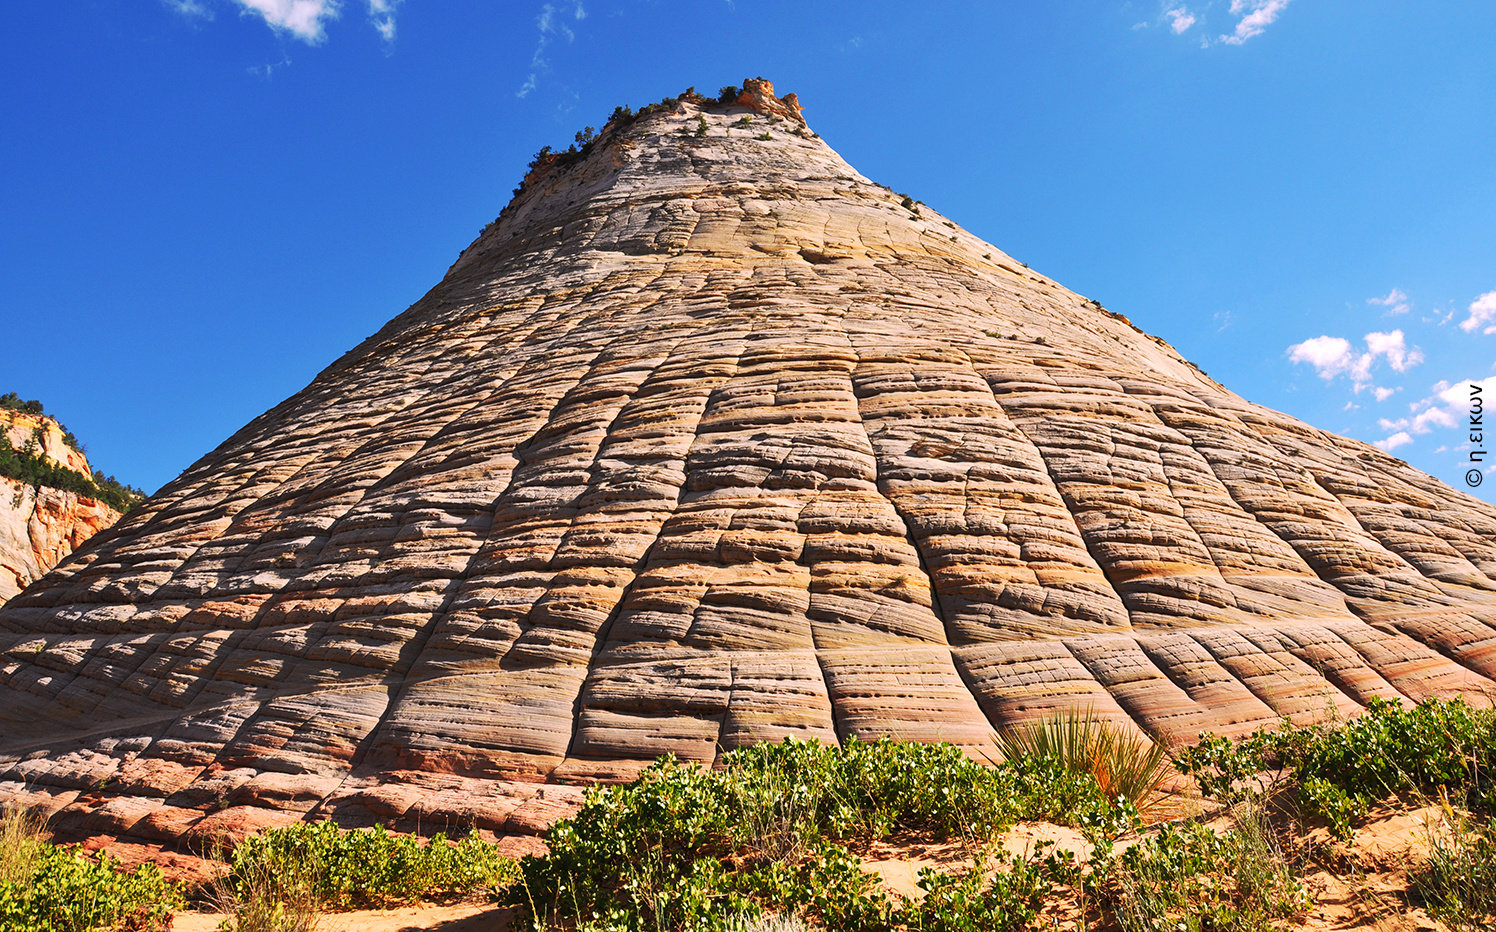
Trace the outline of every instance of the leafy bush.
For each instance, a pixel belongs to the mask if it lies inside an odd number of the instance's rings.
[[[23,400],[15,391],[0,395],[0,408],[17,411],[37,416],[44,416],[44,404],[37,400]]]
[[[1093,867],[1092,883],[1116,925],[1129,932],[1168,928],[1197,932],[1209,930],[1251,930],[1275,928],[1274,921],[1290,918],[1308,908],[1309,900],[1304,887],[1285,860],[1259,810],[1240,817],[1236,827],[1220,835],[1198,821],[1167,824],[1118,855],[1108,855]]]
[[[1111,826],[1118,820],[1089,776],[1064,773],[1052,763],[1025,761],[983,767],[951,745],[849,740],[843,747],[788,739],[734,750],[723,757],[724,770],[713,772],[662,758],[628,785],[591,790],[576,817],[553,825],[546,837],[549,855],[522,861],[523,880],[509,891],[506,900],[527,909],[537,928],[572,923],[602,930],[723,929],[731,916],[749,920],[769,912],[798,912],[829,930],[961,928],[955,911],[970,910],[987,927],[1004,928],[994,916],[1026,916],[1043,896],[1037,873],[1016,863],[989,883],[981,875],[927,878],[928,890],[938,889],[927,916],[917,904],[897,904],[880,892],[853,849],[900,832],[935,839],[957,837],[974,847],[995,839],[1018,818],[1069,803],[1083,816]]]
[[[1051,886],[1042,869],[1019,858],[1010,858],[1006,869],[995,872],[988,881],[985,861],[979,857],[971,869],[957,874],[944,874],[925,867],[920,871],[918,885],[927,894],[918,906],[910,909],[913,920],[908,925],[923,932],[1015,932],[1029,927],[1051,891]]]
[[[233,851],[228,886],[239,903],[250,904],[257,896],[293,904],[309,898],[318,908],[344,909],[411,901],[439,893],[467,893],[479,888],[504,886],[513,879],[515,862],[497,854],[495,848],[473,835],[453,844],[440,833],[423,846],[410,836],[391,835],[383,827],[343,832],[333,822],[299,823],[265,832],[247,839]]]
[[[151,863],[126,872],[105,853],[93,859],[70,847],[52,846],[39,836],[21,837],[16,847],[3,855],[9,877],[0,882],[0,932],[87,932],[115,927],[144,932],[169,929],[171,911],[184,905],[180,894]],[[16,841],[16,835],[7,835],[6,842]]]
[[[1496,772],[1496,711],[1474,709],[1462,700],[1428,700],[1413,707],[1373,698],[1364,715],[1344,723],[1299,727],[1285,723],[1274,731],[1262,730],[1236,744],[1218,736],[1201,736],[1200,744],[1179,754],[1179,769],[1195,778],[1205,795],[1228,802],[1268,792],[1292,791],[1305,810],[1328,820],[1338,837],[1350,838],[1354,821],[1363,816],[1371,804],[1399,795],[1452,795],[1480,813],[1491,809],[1492,774]]]

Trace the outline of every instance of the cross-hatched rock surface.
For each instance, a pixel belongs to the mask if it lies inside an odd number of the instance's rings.
[[[731,108],[684,101],[605,132],[583,157],[538,165],[521,192],[428,294],[290,398],[254,421],[0,612],[0,795],[55,810],[58,831],[164,841],[238,833],[311,816],[429,831],[456,825],[525,837],[575,808],[584,782],[625,778],[662,753],[701,763],[754,740],[892,736],[992,752],[993,729],[1078,706],[1171,742],[1356,711],[1373,697],[1488,696],[1496,685],[1496,511],[1379,451],[1245,401],[1206,377],[1167,345],[854,170],[760,85]]]

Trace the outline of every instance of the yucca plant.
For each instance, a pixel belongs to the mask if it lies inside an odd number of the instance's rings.
[[[1157,798],[1161,784],[1174,772],[1165,747],[1145,738],[1140,738],[1106,721],[1098,720],[1090,710],[1078,712],[1072,710],[1057,713],[1046,718],[1004,730],[998,734],[998,746],[1007,759],[1027,756],[1052,759],[1069,771],[1092,776],[1106,799],[1124,798],[1142,811]]]

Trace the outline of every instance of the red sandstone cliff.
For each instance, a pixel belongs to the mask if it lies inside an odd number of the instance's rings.
[[[93,535],[116,522],[121,513],[94,499],[54,488],[39,489],[16,480],[0,477],[0,603],[11,598],[62,560]],[[0,408],[0,430],[14,449],[25,449],[29,442],[42,457],[87,476],[92,476],[86,457],[66,444],[61,426],[53,419]]]

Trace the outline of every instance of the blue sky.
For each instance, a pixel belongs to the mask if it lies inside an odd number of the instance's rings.
[[[604,121],[613,108],[762,75],[801,97],[810,126],[867,176],[922,200],[1000,248],[1162,337],[1232,390],[1319,426],[1373,443],[1464,489],[1470,381],[1496,393],[1496,3],[1460,0],[1411,4],[1359,0],[1120,0],[984,3],[763,3],[750,0],[576,0],[494,3],[448,0],[68,0],[0,6],[0,315],[7,335],[0,389],[39,399],[84,440],[97,466],[152,491],[417,299],[505,203],[534,151]],[[1496,471],[1476,493],[1496,502]]]

